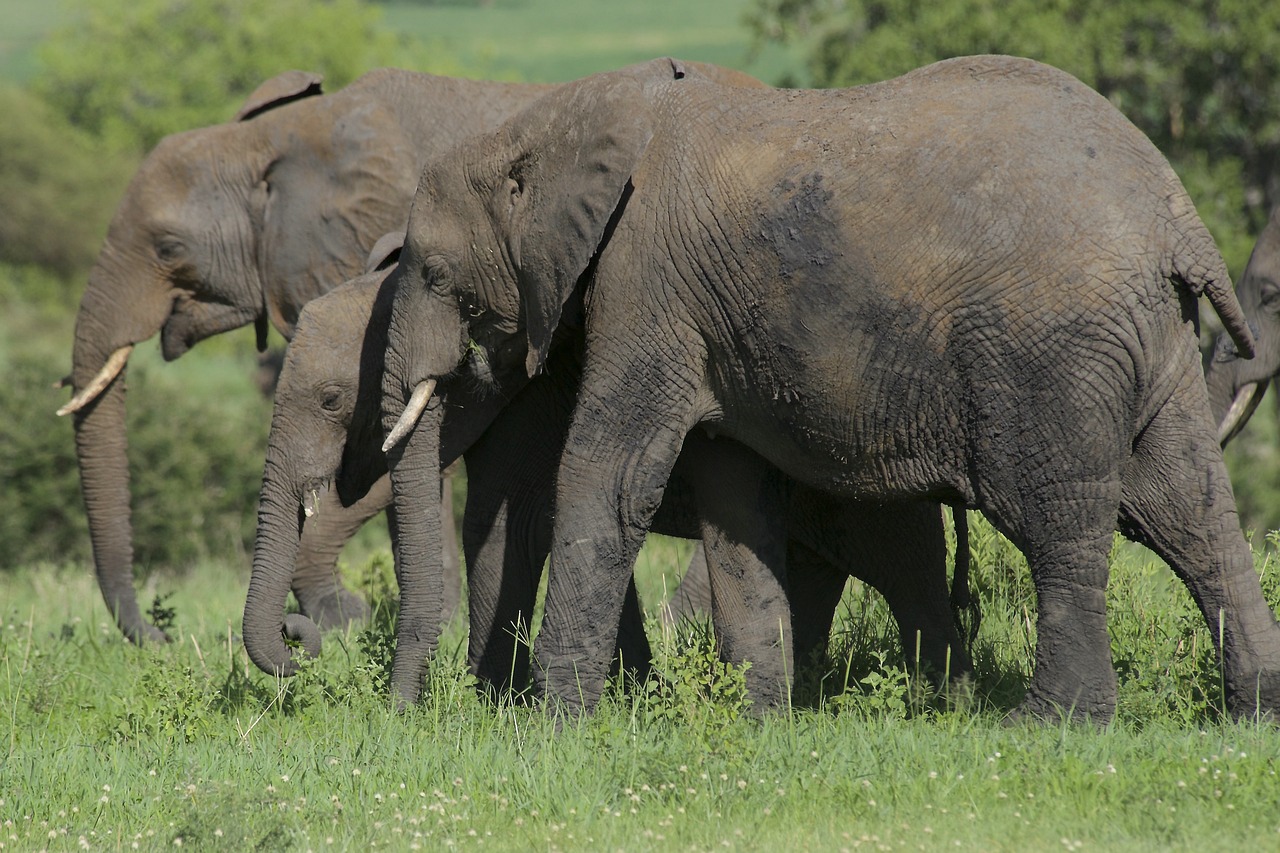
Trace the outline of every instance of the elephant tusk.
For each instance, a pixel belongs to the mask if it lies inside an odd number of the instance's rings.
[[[387,453],[401,441],[416,425],[427,405],[436,386],[437,380],[431,379],[419,383],[415,388],[404,411],[382,446],[382,452]]]
[[[99,396],[124,368],[133,349],[133,344],[129,344],[118,349],[112,353],[104,366],[85,388],[78,393],[65,405],[56,411],[57,416],[63,416],[80,410]]]
[[[1264,381],[1257,383],[1250,383],[1242,387],[1237,393],[1218,430],[1218,439],[1220,446],[1225,446],[1245,425],[1261,401],[1270,381]]]

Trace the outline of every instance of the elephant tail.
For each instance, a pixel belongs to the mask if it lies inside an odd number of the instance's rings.
[[[950,599],[950,603],[957,632],[972,658],[972,646],[977,634],[981,619],[981,610],[978,599],[971,594],[969,579],[971,560],[968,531],[967,510],[962,506],[953,506],[952,511],[956,541],[955,561]]]

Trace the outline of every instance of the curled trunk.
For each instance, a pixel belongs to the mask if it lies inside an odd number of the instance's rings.
[[[297,672],[298,664],[293,651],[286,641],[298,641],[307,655],[318,656],[321,645],[319,630],[311,620],[299,614],[285,615],[284,611],[294,569],[301,532],[301,504],[283,488],[270,454],[266,464],[260,501],[252,571],[243,620],[244,643],[251,660],[263,671],[279,676],[291,676]]]

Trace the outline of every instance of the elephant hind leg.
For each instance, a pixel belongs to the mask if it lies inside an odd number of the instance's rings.
[[[1019,470],[1011,469],[998,492],[990,479],[984,485],[979,504],[985,515],[1021,549],[1029,564],[1037,598],[1037,636],[1033,675],[1022,703],[1010,715],[1011,720],[1026,718],[1056,721],[1066,718],[1103,725],[1114,715],[1118,690],[1106,622],[1106,587],[1109,576],[1109,557],[1121,491],[1119,474],[1096,468],[1091,472],[1028,464],[1033,457],[1020,457],[1021,470],[1033,469],[1038,476],[1030,481]],[[1089,453],[1081,453],[1078,459],[1089,459]]]
[[[816,551],[830,567],[838,567],[840,586],[849,573],[867,583],[884,597],[898,625],[903,653],[909,664],[922,665],[930,675],[939,679],[964,676],[972,667],[957,632],[947,585],[945,538],[940,508],[934,503],[878,504],[846,500],[805,489],[793,504],[803,510],[794,535]],[[796,654],[802,653],[802,631],[811,630],[806,623],[824,619],[823,642],[832,616],[815,601],[803,613],[795,612]],[[800,599],[806,578],[820,570],[801,555],[793,566],[794,547],[788,554],[788,578],[794,599]],[[836,601],[825,602],[833,610]]]
[[[1280,628],[1262,594],[1250,547],[1242,534],[1227,472],[1213,431],[1203,385],[1189,382],[1187,392],[1168,401],[1138,438],[1125,478],[1120,520],[1125,533],[1158,553],[1186,585],[1207,623],[1223,662],[1228,708],[1237,717],[1251,717],[1258,711],[1275,715],[1280,709]]]

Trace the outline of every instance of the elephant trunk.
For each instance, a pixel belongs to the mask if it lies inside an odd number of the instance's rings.
[[[434,652],[438,638],[444,591],[441,512],[440,436],[443,408],[437,399],[402,442],[391,448],[388,454],[396,526],[395,559],[400,588],[400,607],[397,629],[397,641],[392,670],[392,683],[400,708],[417,701],[429,656]],[[393,424],[399,415],[385,414]]]
[[[285,615],[284,611],[297,556],[302,526],[300,499],[284,487],[273,447],[267,456],[260,499],[252,571],[243,618],[243,635],[245,648],[254,664],[265,672],[278,676],[292,676],[297,672],[298,662],[286,640],[299,641],[308,657],[318,656],[321,646],[320,632],[311,620],[299,614]]]
[[[166,635],[143,618],[137,601],[133,580],[133,553],[130,500],[130,479],[125,428],[125,378],[123,368],[97,398],[88,403],[75,414],[75,441],[83,498],[88,518],[96,577],[103,599],[123,634],[134,643],[168,641]]]
[[[74,412],[76,451],[97,579],[104,601],[123,634],[134,643],[167,641],[167,635],[146,621],[140,612],[133,584],[133,552],[129,466],[126,434],[125,377],[131,345],[158,332],[172,304],[167,290],[157,287],[146,300],[128,292],[127,279],[116,270],[122,264],[108,243],[93,270],[77,316],[72,377],[76,394],[70,403],[58,411],[60,415]]]

